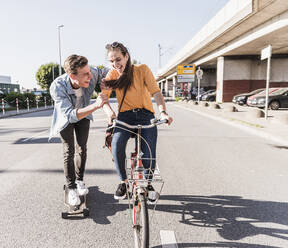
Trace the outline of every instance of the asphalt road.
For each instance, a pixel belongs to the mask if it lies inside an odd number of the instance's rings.
[[[167,230],[174,232],[179,247],[226,247],[241,248],[288,247],[288,153],[287,148],[266,140],[248,134],[241,130],[176,107],[168,103],[168,112],[176,120],[171,127],[161,126],[159,130],[157,160],[165,183],[161,197],[155,211],[149,209],[151,218],[150,237],[151,248],[162,247],[160,231]],[[64,181],[61,142],[59,138],[53,139],[51,143],[47,142],[52,110],[0,120],[0,198],[1,202],[0,221],[0,247],[102,247],[133,247],[133,241],[131,215],[126,200],[119,202],[113,199],[113,194],[119,181],[108,150],[102,148],[104,142],[105,116],[101,110],[94,113],[95,122],[91,123],[85,181],[89,188],[88,203],[90,210],[90,217],[85,219],[77,218],[66,220],[61,219],[61,212],[66,209],[63,204],[63,185]]]

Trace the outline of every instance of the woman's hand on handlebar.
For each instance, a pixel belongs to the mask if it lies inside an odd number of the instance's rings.
[[[160,115],[160,120],[162,120],[166,119],[168,121],[168,125],[169,125],[173,122],[173,118],[168,115],[167,113],[163,112],[161,112]]]

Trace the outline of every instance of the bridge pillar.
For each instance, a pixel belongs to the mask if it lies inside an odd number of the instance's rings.
[[[177,80],[176,76],[173,76],[172,81],[173,79],[173,90],[172,97],[175,98],[176,96],[176,86]]]
[[[232,101],[233,96],[237,94],[253,91],[253,90],[266,87],[267,61],[261,61],[259,56],[245,55],[247,56],[235,56],[219,57],[217,60],[217,91],[216,102],[228,102]],[[271,62],[271,72],[270,87],[288,87],[288,55],[273,55]]]

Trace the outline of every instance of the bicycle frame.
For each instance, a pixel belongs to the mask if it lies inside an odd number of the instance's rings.
[[[134,231],[134,235],[135,247],[140,248],[144,248],[149,247],[149,218],[147,204],[147,187],[149,183],[154,182],[158,182],[162,183],[159,195],[161,194],[163,188],[164,182],[160,176],[160,172],[158,166],[155,166],[155,169],[151,170],[152,160],[156,158],[151,158],[151,151],[149,145],[145,139],[141,136],[141,132],[143,128],[150,128],[163,123],[165,123],[168,121],[160,121],[154,122],[150,125],[142,125],[132,126],[126,123],[116,120],[112,126],[128,131],[136,135],[135,151],[131,153],[131,156],[128,160],[130,160],[130,169],[127,165],[127,159],[126,160],[126,170],[128,178],[128,183],[130,187],[131,191],[126,195],[128,196],[129,208],[131,211],[131,205],[133,206],[132,217],[132,224]],[[142,162],[141,139],[146,143],[150,151],[150,168],[148,169],[149,173],[145,175],[145,169]],[[116,122],[123,126],[126,126],[128,129],[122,127],[116,126]],[[155,200],[154,210],[155,210],[159,197]],[[129,129],[137,129],[137,133],[133,132]]]

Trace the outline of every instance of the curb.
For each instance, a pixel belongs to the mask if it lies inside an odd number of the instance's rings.
[[[23,115],[31,113],[43,111],[52,109],[55,107],[53,106],[49,106],[49,107],[42,109],[43,108],[39,109],[34,109],[24,112],[16,113],[12,113],[6,112],[8,113],[4,115],[0,115],[0,119],[8,118],[11,117]]]
[[[264,132],[260,130],[257,130],[251,127],[241,124],[235,123],[235,119],[231,119],[231,120],[218,117],[195,110],[182,106],[177,105],[173,105],[175,106],[195,113],[208,118],[224,123],[228,125],[236,127],[245,131],[249,133],[265,139],[279,143],[282,145],[288,146],[288,141],[284,139],[274,135]]]

